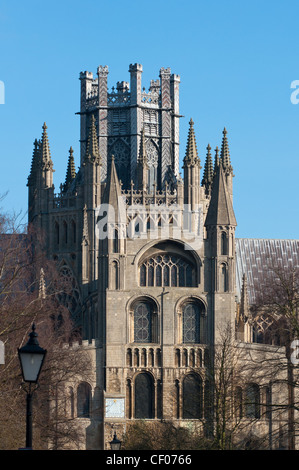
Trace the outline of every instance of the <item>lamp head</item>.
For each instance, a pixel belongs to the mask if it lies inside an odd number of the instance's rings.
[[[29,339],[26,345],[21,348],[18,348],[18,354],[21,366],[22,373],[24,381],[32,383],[37,383],[39,376],[46,354],[46,350],[40,347],[37,338],[37,334],[35,331],[35,324],[32,325],[32,330],[29,335]]]

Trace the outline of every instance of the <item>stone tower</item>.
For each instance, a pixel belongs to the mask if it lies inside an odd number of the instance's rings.
[[[115,164],[121,180],[123,189],[129,189],[131,180],[136,181],[139,151],[143,130],[147,137],[146,142],[146,151],[148,156],[149,168],[146,182],[150,189],[155,181],[158,190],[164,188],[166,182],[174,185],[179,172],[179,77],[171,73],[169,68],[160,68],[160,80],[152,80],[148,91],[141,87],[143,65],[135,64],[129,66],[130,83],[121,81],[109,93],[107,88],[108,66],[98,66],[97,79],[89,72],[80,73],[81,89],[81,107],[80,111],[81,129],[80,141],[81,145],[81,159],[85,152],[86,144],[91,117],[94,116],[96,124],[102,166],[101,177],[102,182],[106,181],[108,166],[113,154],[115,158]]]
[[[53,184],[53,168],[45,124],[41,141],[35,141],[30,175],[28,179],[29,203],[29,221],[45,231],[48,255],[57,262],[62,275],[73,278],[73,295],[65,300],[82,331],[83,347],[89,348],[95,365],[94,383],[86,387],[85,412],[88,448],[106,448],[114,427],[121,434],[129,423],[136,419],[199,420],[204,414],[206,371],[211,359],[211,348],[215,343],[219,329],[228,323],[233,329],[235,320],[235,257],[234,240],[236,223],[232,200],[232,172],[226,130],[224,130],[220,158],[217,147],[214,166],[209,144],[202,176],[202,164],[197,148],[194,121],[190,119],[187,145],[183,162],[183,179],[179,173],[179,76],[171,73],[169,68],[161,68],[159,78],[151,81],[148,92],[141,85],[142,65],[134,64],[129,66],[130,82],[121,81],[108,92],[108,66],[98,66],[96,79],[90,72],[81,72],[80,140],[81,150],[79,170],[75,171],[73,149],[69,154],[65,181],[55,195]],[[200,399],[194,400],[195,391]]]

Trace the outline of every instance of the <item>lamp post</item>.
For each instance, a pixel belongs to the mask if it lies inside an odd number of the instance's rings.
[[[18,348],[18,353],[24,382],[28,383],[26,405],[26,449],[32,449],[32,396],[38,385],[37,384],[38,380],[45,357],[47,351],[39,346],[37,338],[37,334],[35,331],[35,324],[32,325],[32,330],[29,335],[29,339],[26,345],[21,348]]]
[[[120,450],[121,446],[121,442],[122,443],[118,438],[117,440],[116,432],[114,432],[114,436],[112,441],[110,441],[110,444],[111,450],[117,451]]]

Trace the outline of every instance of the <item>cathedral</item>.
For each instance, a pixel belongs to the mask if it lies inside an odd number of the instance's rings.
[[[227,328],[234,332],[236,339],[258,357],[264,345],[254,343],[248,303],[246,268],[240,264],[246,243],[235,239],[236,219],[233,207],[233,168],[230,156],[227,129],[223,130],[219,145],[213,150],[208,143],[204,157],[198,155],[195,131],[196,125],[190,117],[187,143],[180,173],[179,97],[180,77],[167,68],[161,68],[157,79],[151,80],[148,90],[142,87],[142,64],[130,64],[129,69],[130,82],[120,81],[108,91],[108,66],[98,66],[96,77],[90,72],[80,72],[80,166],[76,172],[73,150],[70,146],[65,180],[56,194],[53,182],[54,167],[50,151],[47,126],[43,125],[41,139],[35,139],[31,168],[28,180],[29,222],[46,234],[47,257],[56,261],[62,275],[72,279],[73,292],[65,301],[82,333],[82,348],[89,351],[94,367],[94,376],[90,382],[83,381],[72,384],[71,408],[82,432],[82,449],[107,449],[115,432],[120,438],[134,420],[168,420],[181,425],[188,423],[204,428],[209,419],[205,406],[208,400],[207,371],[211,361],[213,346],[221,342],[221,333]],[[269,428],[269,414],[262,413],[257,407],[281,392],[264,381],[256,385],[251,377],[251,393],[260,394],[251,413],[257,414],[258,428]],[[283,418],[279,417],[277,427]]]

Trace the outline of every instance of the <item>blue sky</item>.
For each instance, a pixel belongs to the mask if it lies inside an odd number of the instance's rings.
[[[79,118],[75,113],[79,111],[79,72],[87,70],[96,74],[97,65],[109,65],[109,89],[121,80],[129,81],[129,63],[139,63],[143,65],[142,85],[148,88],[151,79],[158,79],[160,67],[170,67],[172,72],[180,76],[181,141],[180,157],[184,157],[189,119],[193,117],[200,159],[204,162],[208,142],[214,148],[221,145],[223,127],[227,128],[232,164],[234,168],[234,205],[238,226],[236,236],[241,237],[264,238],[299,238],[298,195],[299,149],[299,106],[291,103],[291,83],[299,78],[298,46],[299,42],[299,0],[276,1],[202,0],[119,1],[85,0],[53,0],[47,3],[35,0],[2,0],[0,6],[0,79],[5,85],[5,104],[0,104],[0,193],[9,192],[2,204],[2,210],[27,213],[27,178],[30,169],[34,139],[41,137],[43,121],[47,123],[51,153],[55,168],[54,181],[57,193],[65,177],[69,146],[73,146],[77,167],[79,163]]]

